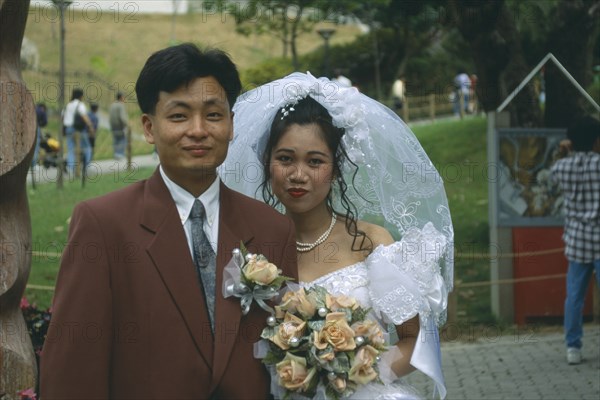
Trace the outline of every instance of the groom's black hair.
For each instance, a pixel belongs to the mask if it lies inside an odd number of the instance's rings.
[[[153,114],[161,91],[170,93],[198,78],[211,76],[215,78],[225,91],[231,109],[241,91],[241,83],[236,66],[225,52],[217,49],[210,49],[202,50],[192,43],[186,43],[166,48],[156,52],[149,57],[140,73],[135,87],[138,103],[143,113]]]

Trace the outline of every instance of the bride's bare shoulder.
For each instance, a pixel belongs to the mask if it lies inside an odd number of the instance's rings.
[[[358,221],[358,229],[366,233],[366,234],[373,243],[373,249],[380,245],[386,245],[393,244],[394,240],[390,233],[385,228],[375,224],[364,221]]]

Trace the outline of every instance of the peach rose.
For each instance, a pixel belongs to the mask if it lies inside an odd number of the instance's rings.
[[[345,313],[341,312],[327,314],[323,328],[318,332],[314,331],[314,339],[313,339],[315,347],[321,350],[325,349],[328,344],[333,346],[334,351],[344,351],[356,349],[356,345],[354,341],[354,332],[347,322]]]
[[[261,256],[252,256],[243,269],[243,273],[247,279],[262,285],[268,285],[278,277],[280,272],[275,264],[269,263],[267,259]]]
[[[286,311],[293,314],[297,312],[306,319],[309,319],[313,317],[316,311],[316,302],[313,297],[307,294],[303,287],[301,289],[295,292],[290,291],[285,293],[279,306],[276,306],[276,312],[280,315]]]
[[[380,327],[377,323],[372,320],[367,320],[354,323],[351,327],[354,331],[356,336],[361,336],[368,340],[373,346],[379,349],[385,347],[385,338],[383,333]]]
[[[359,305],[355,299],[351,297],[343,295],[337,296],[332,296],[326,293],[326,305],[328,309],[334,312],[341,308],[347,308],[353,310],[355,310]]]
[[[296,337],[298,338],[302,337],[306,324],[306,322],[295,316],[286,312],[283,322],[278,326],[275,334],[270,340],[283,350],[288,350],[290,347],[289,342],[292,337]]]
[[[349,372],[348,379],[358,384],[363,385],[368,383],[377,378],[377,371],[372,367],[379,352],[376,349],[369,345],[365,345],[357,351],[350,370]]]
[[[335,353],[332,351],[328,351],[320,354],[319,354],[318,358],[322,361],[327,362],[332,361],[335,357]]]
[[[331,384],[338,393],[341,393],[345,391],[347,385],[346,380],[340,377],[337,377],[337,378],[333,380]]]
[[[310,384],[316,373],[316,369],[314,368],[307,370],[307,365],[306,360],[302,357],[295,356],[290,353],[286,353],[285,358],[280,362],[276,364],[276,369],[279,379],[279,384],[288,390],[292,391],[301,392],[306,391]]]

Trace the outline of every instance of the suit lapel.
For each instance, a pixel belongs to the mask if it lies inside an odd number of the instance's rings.
[[[209,320],[207,312],[202,288],[198,281],[184,231],[174,202],[157,169],[153,175],[147,182],[144,197],[144,208],[141,223],[144,227],[155,233],[155,237],[146,249],[187,326],[198,350],[209,368],[212,368],[213,354],[213,346]]]
[[[225,299],[222,292],[223,270],[232,258],[232,250],[240,245],[241,240],[246,246],[252,239],[252,231],[245,223],[243,216],[243,211],[234,205],[231,191],[221,182],[220,191],[220,204],[218,252],[217,258],[215,328],[215,357],[213,361],[213,389],[218,385],[229,361],[235,343],[236,343],[242,316],[240,303],[238,298],[232,297]]]

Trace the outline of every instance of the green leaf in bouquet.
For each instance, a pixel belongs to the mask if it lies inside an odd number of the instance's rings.
[[[277,326],[273,327],[270,327],[268,326],[264,328],[261,334],[261,338],[269,340],[271,338],[276,335],[277,330]]]
[[[297,348],[292,348],[288,351],[290,351],[295,354],[304,353],[305,353],[309,352],[312,347],[312,342],[308,336],[307,336],[300,338],[300,344]]]
[[[345,314],[346,322],[347,320],[349,325],[350,324],[354,322],[353,317],[353,313],[351,309],[347,308],[342,308],[344,309],[339,309],[338,312],[342,312]]]
[[[315,331],[318,332],[323,328],[325,324],[325,320],[318,320],[314,321],[309,321],[308,320],[307,325],[311,331]]]
[[[324,350],[318,350],[316,347],[312,346],[308,354],[311,363],[318,366],[323,369],[330,371],[332,370],[331,366],[329,361],[322,359],[321,357],[329,353],[333,353],[334,351],[332,346],[328,345]]]
[[[322,307],[326,307],[326,296],[329,292],[324,288],[320,286],[316,285],[310,289],[310,292],[314,293],[313,297],[316,303],[316,305],[317,309]]]
[[[332,367],[333,372],[338,373],[346,373],[350,370],[351,366],[349,358],[347,352],[340,352],[336,354],[336,356],[330,363],[331,369]]]
[[[245,262],[245,258],[248,253],[248,251],[243,242],[244,241],[240,241],[240,250]]]
[[[287,281],[293,281],[294,279],[290,277],[281,275],[279,276],[269,284],[269,286],[278,288],[281,287],[282,284]]]
[[[242,258],[242,265],[239,266],[240,270],[240,282],[246,285],[251,289],[253,288],[254,284],[254,282],[250,281],[246,276],[244,272],[244,268],[247,262],[246,260],[246,256],[248,253],[247,249],[244,244],[243,241],[240,241],[240,250]]]
[[[266,365],[272,365],[276,364],[280,362],[284,359],[286,353],[277,348],[272,348],[262,360],[262,363]]]
[[[346,354],[348,358],[349,365],[353,365],[352,364],[355,358],[355,351],[350,351],[352,352],[347,352]]]
[[[308,350],[307,355],[307,361],[309,365],[320,365],[321,363],[317,355],[317,349],[313,346]]]
[[[253,290],[254,286],[256,285],[255,282],[252,281],[247,278],[243,270],[241,267],[240,282],[244,284],[251,290]]]
[[[305,392],[303,392],[303,395],[307,396],[309,398],[313,398],[316,393],[317,385],[318,387],[319,379],[320,375],[319,375],[318,371],[315,371],[307,387]],[[311,372],[311,370],[309,370],[309,375]]]
[[[353,311],[351,317],[351,322],[353,323],[359,321],[364,321],[368,315],[371,310],[371,308],[363,309],[365,308],[359,307]]]

